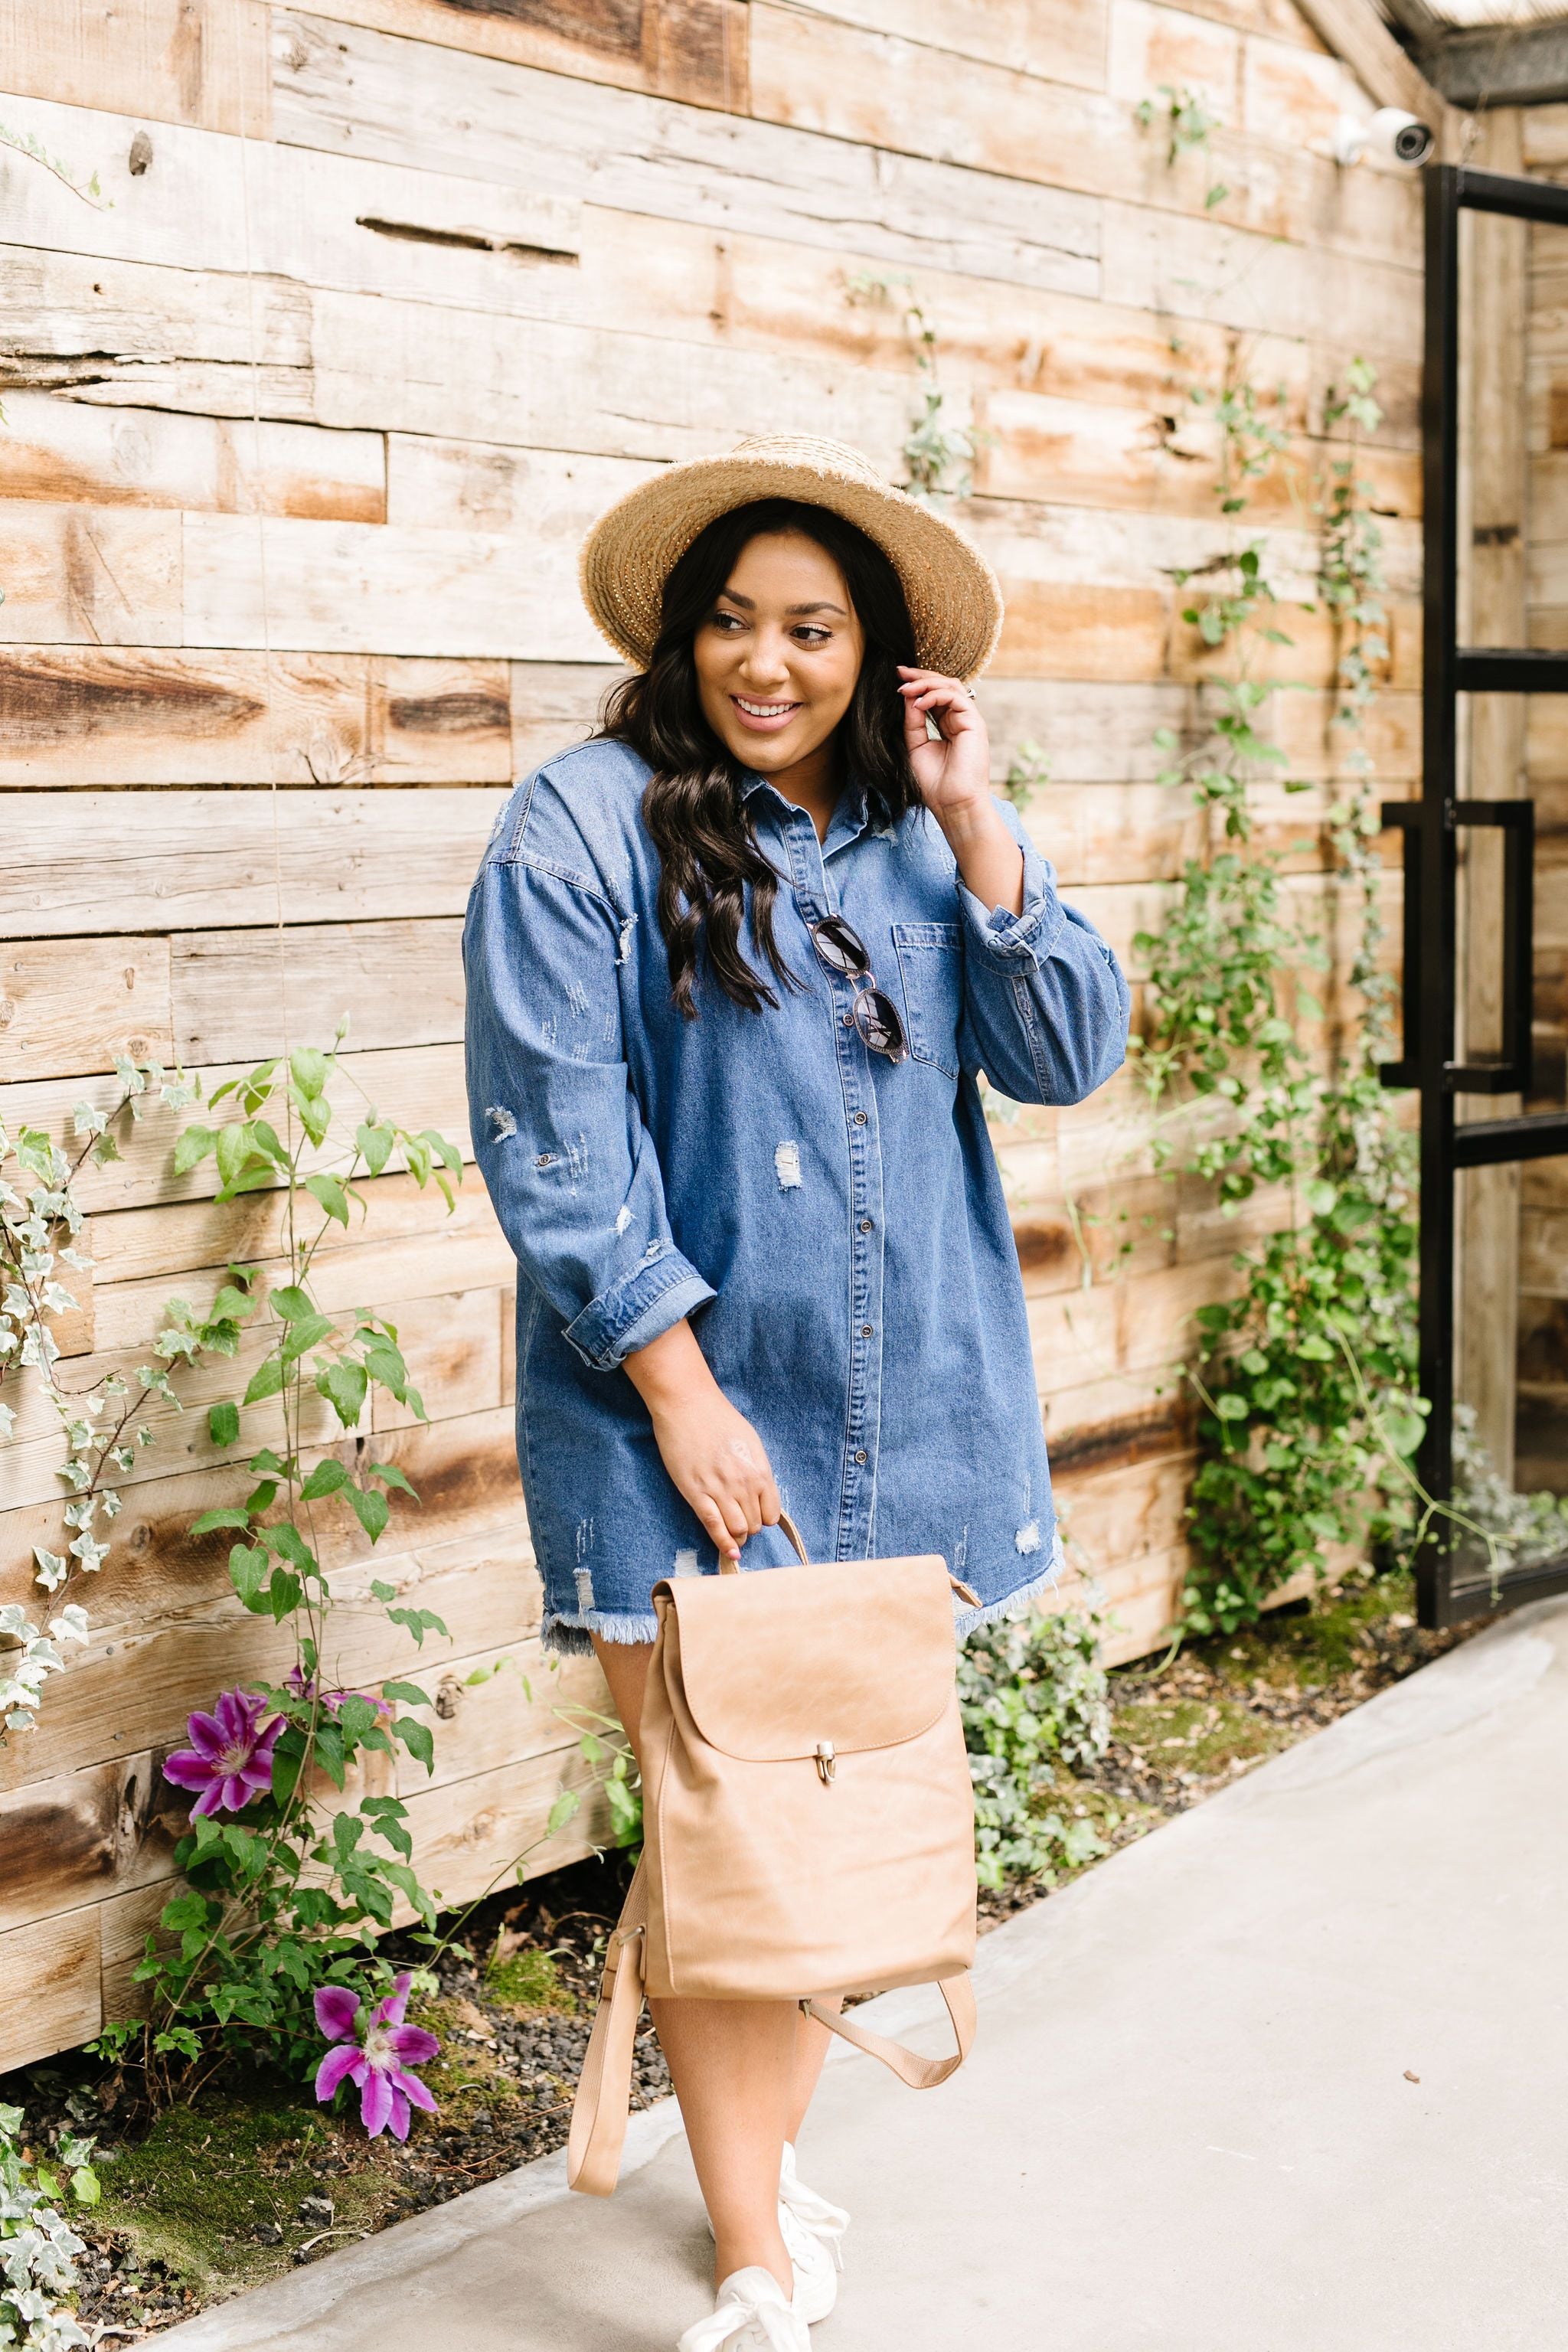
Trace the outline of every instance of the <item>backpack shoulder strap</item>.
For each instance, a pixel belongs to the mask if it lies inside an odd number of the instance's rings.
[[[639,1860],[606,1952],[598,2004],[574,2103],[568,2143],[568,2188],[586,2194],[609,2197],[616,2184],[627,2123],[637,2031],[644,2002],[646,1932],[647,1916],[646,1863]]]
[[[967,1970],[938,1982],[954,2031],[956,2053],[945,2059],[929,2059],[855,2022],[854,2018],[826,2008],[815,2000],[801,2001],[802,2012],[868,2055],[888,2065],[908,2086],[917,2089],[934,2087],[949,2079],[963,2063],[973,2044],[976,2025],[976,2006],[971,1976]]]

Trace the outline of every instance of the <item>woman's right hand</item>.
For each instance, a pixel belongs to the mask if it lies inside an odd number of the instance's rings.
[[[741,1546],[763,1525],[777,1524],[783,1507],[764,1445],[752,1424],[727,1399],[714,1379],[687,1321],[682,1320],[645,1348],[627,1355],[623,1367],[647,1404],[664,1465],[671,1480],[715,1544],[721,1559],[739,1560]]]

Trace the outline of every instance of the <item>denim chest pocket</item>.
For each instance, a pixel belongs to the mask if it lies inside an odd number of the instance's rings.
[[[955,1080],[959,1073],[958,1034],[963,1008],[963,955],[961,926],[954,922],[894,922],[891,930],[900,968],[910,1050],[913,1059],[930,1065]]]

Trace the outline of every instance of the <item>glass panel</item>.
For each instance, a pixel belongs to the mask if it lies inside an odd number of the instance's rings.
[[[1458,643],[1474,646],[1540,646],[1568,650],[1568,227],[1462,210],[1459,216],[1460,352],[1458,464]]]
[[[1568,1109],[1568,695],[1460,695],[1456,707],[1458,796],[1466,802],[1529,799],[1534,805],[1533,951],[1530,1005],[1531,1084],[1528,1094],[1460,1094],[1457,1107],[1458,1121]],[[1502,1053],[1504,993],[1513,940],[1505,921],[1504,871],[1506,835],[1500,827],[1469,824],[1457,829],[1456,1060],[1471,1064],[1497,1058]]]
[[[1498,1554],[1478,1535],[1462,1535],[1454,1548],[1453,1582],[1459,1591],[1491,1582],[1494,1570],[1536,1570],[1568,1554],[1568,1157],[1460,1171],[1456,1179],[1454,1501],[1457,1507],[1495,1538]]]

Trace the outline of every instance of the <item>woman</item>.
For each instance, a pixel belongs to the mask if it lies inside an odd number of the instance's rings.
[[[520,1265],[517,1357],[519,1454],[545,1597],[545,1646],[596,1654],[635,1748],[660,1578],[790,1559],[777,1520],[786,1507],[816,1560],[939,1553],[980,1598],[957,1630],[1023,1602],[1051,1580],[1058,1549],[1019,1271],[975,1076],[1024,1102],[1071,1104],[1104,1081],[1123,1058],[1129,993],[1109,948],[1057,898],[1050,870],[989,787],[987,732],[964,680],[989,659],[1002,620],[995,580],[962,535],[835,443],[746,441],[730,457],[673,467],[604,516],[584,551],[584,593],[598,625],[637,670],[612,693],[602,733],[526,779],[499,820],[470,901],[466,933],[469,1102],[479,1166]],[[789,2003],[662,2000],[654,2007],[717,2244],[718,2308],[682,2338],[682,2352],[801,2347],[834,2299],[830,2242],[847,2218],[798,2183],[792,2153],[828,2039]]]

